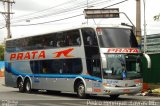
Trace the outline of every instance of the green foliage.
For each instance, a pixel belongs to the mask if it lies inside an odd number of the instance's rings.
[[[4,46],[2,45],[0,45],[0,61],[3,61],[4,59]]]

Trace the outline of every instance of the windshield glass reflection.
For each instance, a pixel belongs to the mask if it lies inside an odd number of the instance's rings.
[[[140,78],[141,76],[141,71],[142,73],[141,66],[141,61],[140,56],[136,55],[119,54],[118,54],[108,54],[107,56],[106,54],[107,64],[107,68],[102,70],[104,70],[104,78],[119,79],[125,79]]]

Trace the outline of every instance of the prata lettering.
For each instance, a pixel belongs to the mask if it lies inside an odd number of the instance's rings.
[[[45,59],[46,57],[45,52],[43,49],[42,51],[38,51],[26,52],[12,53],[10,55],[10,60],[24,60],[37,59]]]
[[[136,48],[109,48],[107,52],[110,53],[139,53],[139,50]]]

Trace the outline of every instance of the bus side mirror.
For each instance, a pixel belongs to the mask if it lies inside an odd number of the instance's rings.
[[[143,54],[147,61],[147,68],[150,69],[151,67],[151,59],[149,55],[145,53],[143,53]]]
[[[107,63],[106,56],[102,53],[101,52],[102,64],[102,68],[105,69],[107,68]]]

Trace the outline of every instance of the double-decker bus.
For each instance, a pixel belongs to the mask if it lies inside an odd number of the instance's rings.
[[[15,87],[19,88],[19,92],[29,92],[39,90],[53,91],[66,92],[75,92],[81,98],[85,98],[87,94],[102,95],[110,95],[110,97],[115,98],[122,94],[132,94],[140,92],[142,88],[142,65],[141,61],[142,55],[141,51],[138,49],[138,45],[134,34],[132,29],[126,27],[118,26],[114,27],[100,26],[81,26],[81,27],[43,34],[15,39],[11,39],[6,41],[5,61],[5,82],[6,86]]]

